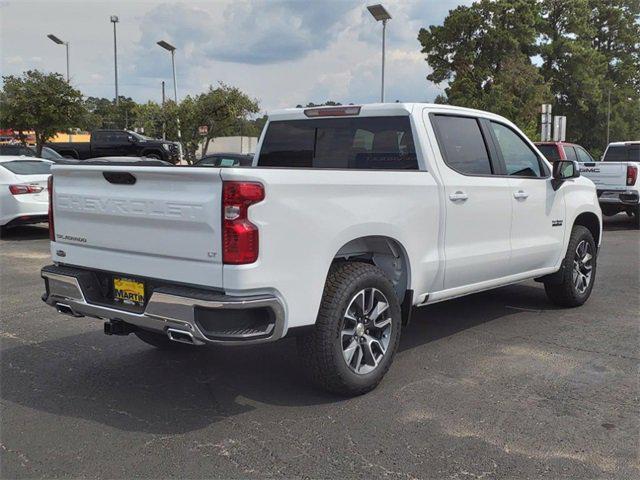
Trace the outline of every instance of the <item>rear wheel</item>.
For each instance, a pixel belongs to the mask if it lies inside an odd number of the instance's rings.
[[[166,334],[162,334],[145,330],[136,330],[134,333],[140,340],[159,349],[166,350],[181,350],[189,348],[190,345],[170,340]]]
[[[640,229],[640,206],[636,206],[633,212],[633,225],[638,229]]]
[[[389,369],[399,342],[401,326],[401,310],[393,285],[379,268],[369,264],[357,262],[344,262],[333,265],[328,276],[318,317],[312,333],[307,336],[298,338],[298,347],[302,362],[314,382],[319,386],[331,392],[349,396],[363,394],[375,388]]]
[[[0,238],[4,238],[6,236],[8,229],[6,226],[0,226]]]
[[[597,257],[595,242],[591,233],[587,228],[579,225],[573,227],[566,255],[564,260],[565,270],[561,282],[545,282],[545,290],[548,297],[555,304],[565,307],[575,307],[584,304],[590,295],[595,281]]]

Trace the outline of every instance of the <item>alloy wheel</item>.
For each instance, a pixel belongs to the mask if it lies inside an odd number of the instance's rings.
[[[363,375],[371,372],[377,368],[387,351],[390,343],[392,327],[392,320],[390,314],[389,303],[385,295],[379,290],[375,288],[366,288],[356,293],[352,298],[344,314],[343,325],[341,333],[341,343],[344,359],[348,366],[354,373]]]
[[[582,240],[576,248],[573,264],[572,276],[573,284],[577,292],[581,294],[585,292],[591,283],[593,267],[593,254],[591,244],[586,240]]]

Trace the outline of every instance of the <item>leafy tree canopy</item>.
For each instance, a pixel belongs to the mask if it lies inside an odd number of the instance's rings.
[[[3,123],[21,132],[21,136],[24,140],[22,132],[31,130],[35,132],[37,152],[40,156],[44,143],[55,136],[57,132],[73,127],[76,119],[83,114],[82,93],[69,85],[59,73],[45,74],[36,70],[26,72],[21,76],[15,76],[11,75],[3,77],[4,85],[0,95],[0,115]]]

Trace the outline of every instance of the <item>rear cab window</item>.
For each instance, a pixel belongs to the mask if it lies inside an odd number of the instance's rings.
[[[52,163],[34,160],[17,160],[0,163],[0,166],[5,168],[15,174],[20,175],[35,175],[50,174],[51,164]]]
[[[418,170],[418,163],[409,116],[382,116],[377,117],[332,118],[271,121],[268,125],[257,162],[257,166],[264,167],[376,170]]]
[[[627,162],[631,161],[636,162],[640,162],[640,144],[631,144],[627,145],[612,145],[607,148],[603,161],[608,162]]]
[[[552,162],[561,160],[559,151],[557,145],[537,145],[538,150],[544,155],[546,159]]]

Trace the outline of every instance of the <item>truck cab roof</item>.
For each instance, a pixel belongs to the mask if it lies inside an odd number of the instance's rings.
[[[505,122],[512,123],[503,117],[484,111],[463,107],[454,106],[445,104],[402,102],[396,103],[376,103],[353,105],[321,106],[311,107],[278,109],[268,112],[269,121],[294,120],[301,120],[313,118],[351,117],[378,116],[407,116],[411,114],[415,108],[431,108],[440,110],[485,117],[486,118],[493,118]],[[357,113],[351,113],[347,111],[351,109],[357,109]],[[311,111],[319,113],[309,115]]]

